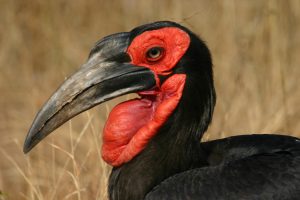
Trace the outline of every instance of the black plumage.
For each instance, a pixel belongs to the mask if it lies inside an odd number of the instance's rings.
[[[273,199],[300,199],[300,142],[297,138],[277,135],[252,135],[238,136],[204,143],[200,143],[201,138],[210,123],[215,103],[215,93],[213,81],[212,63],[210,53],[204,42],[199,39],[196,35],[180,25],[170,22],[161,22],[157,23],[144,25],[135,29],[131,33],[131,39],[146,31],[172,26],[178,27],[186,31],[192,40],[189,48],[176,67],[175,73],[187,73],[187,80],[182,99],[175,111],[158,133],[141,153],[130,162],[113,169],[109,181],[109,194],[111,200],[134,200],[142,199],[146,196],[146,200],[167,199],[173,200],[196,199]]]
[[[238,136],[206,142],[200,142],[212,119],[216,98],[213,80],[212,60],[209,50],[204,42],[196,35],[186,28],[174,22],[164,21],[139,26],[130,32],[116,34],[106,37],[98,42],[91,52],[88,60],[80,70],[67,79],[45,104],[37,115],[30,129],[24,145],[24,152],[30,151],[37,143],[62,124],[76,115],[92,107],[115,97],[134,92],[150,91],[157,86],[157,82],[163,83],[173,76],[179,75],[186,77],[183,91],[180,100],[175,109],[154,135],[139,152],[129,159],[113,168],[109,179],[108,190],[110,200],[212,200],[216,199],[233,200],[295,200],[300,199],[300,140],[294,137],[279,135],[248,135]],[[133,63],[129,54],[126,50],[135,38],[151,30],[159,30],[167,27],[174,27],[182,30],[189,35],[189,46],[169,74],[156,74],[155,70],[146,66],[138,66]],[[116,127],[120,118],[116,118]],[[109,140],[116,135],[111,134]]]
[[[300,160],[299,156],[300,152],[299,144],[299,140],[293,137],[276,135],[245,135],[243,136],[238,136],[207,142],[201,144],[207,155],[208,165],[179,173],[165,180],[151,191],[146,198],[147,200],[162,199],[170,200],[195,199],[230,199],[257,200],[261,199],[284,200],[295,200],[300,198]]]

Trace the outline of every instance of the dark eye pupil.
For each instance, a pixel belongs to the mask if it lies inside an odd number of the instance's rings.
[[[159,50],[157,49],[151,49],[150,54],[151,55],[155,57],[156,56],[159,54]]]
[[[157,47],[153,47],[155,48],[151,48],[149,51],[148,50],[147,57],[152,58],[158,58],[161,54],[161,48]]]

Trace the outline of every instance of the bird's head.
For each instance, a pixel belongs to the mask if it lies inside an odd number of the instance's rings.
[[[191,114],[192,118],[198,118],[199,123],[204,123],[203,129],[206,129],[211,117],[215,101],[212,72],[212,64],[209,51],[205,44],[194,34],[186,28],[173,22],[164,21],[144,25],[136,28],[129,32],[118,33],[106,37],[99,41],[91,51],[87,62],[75,73],[62,84],[44,105],[36,116],[27,136],[24,146],[24,153],[28,152],[40,141],[57,128],[76,115],[110,99],[130,93],[136,93],[141,97],[124,102],[114,107],[109,116],[103,131],[103,137],[102,156],[105,161],[114,166],[118,166],[128,162],[143,150],[164,124],[178,108],[179,104],[183,104],[181,110],[195,105],[190,101],[196,101],[196,107],[201,107],[200,114]]]

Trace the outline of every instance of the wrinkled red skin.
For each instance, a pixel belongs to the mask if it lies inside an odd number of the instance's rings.
[[[190,43],[190,39],[187,33],[175,27],[170,27],[157,30],[147,31],[136,37],[128,48],[127,51],[131,58],[134,65],[150,68],[156,74],[156,87],[154,90],[139,92],[140,98],[135,99],[124,102],[114,107],[109,116],[104,129],[103,137],[102,156],[105,161],[109,164],[116,167],[128,162],[143,150],[147,144],[171,115],[181,98],[186,78],[186,74],[175,74],[169,77],[161,86],[157,75],[166,75],[172,73],[172,69],[185,53]],[[151,62],[147,60],[146,53],[149,49],[158,46],[165,49],[164,55],[157,61]]]

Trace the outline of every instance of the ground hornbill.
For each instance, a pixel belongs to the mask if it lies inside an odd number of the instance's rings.
[[[140,97],[121,103],[113,108],[107,120],[103,133],[102,158],[113,167],[109,181],[108,193],[111,200],[166,200],[225,199],[230,200],[239,199],[247,200],[260,199],[265,200],[272,199],[285,200],[300,199],[300,139],[281,135],[247,135],[231,137],[207,142],[199,142],[211,121],[216,98],[213,81],[212,62],[208,48],[196,35],[186,28],[174,22],[163,21],[139,26],[131,31],[114,34],[106,37],[99,41],[91,51],[88,61],[73,75],[67,79],[42,108],[37,115],[27,136],[24,146],[24,153],[28,152],[41,140],[58,127],[76,115],[96,105],[116,97],[130,93],[137,93]]]

